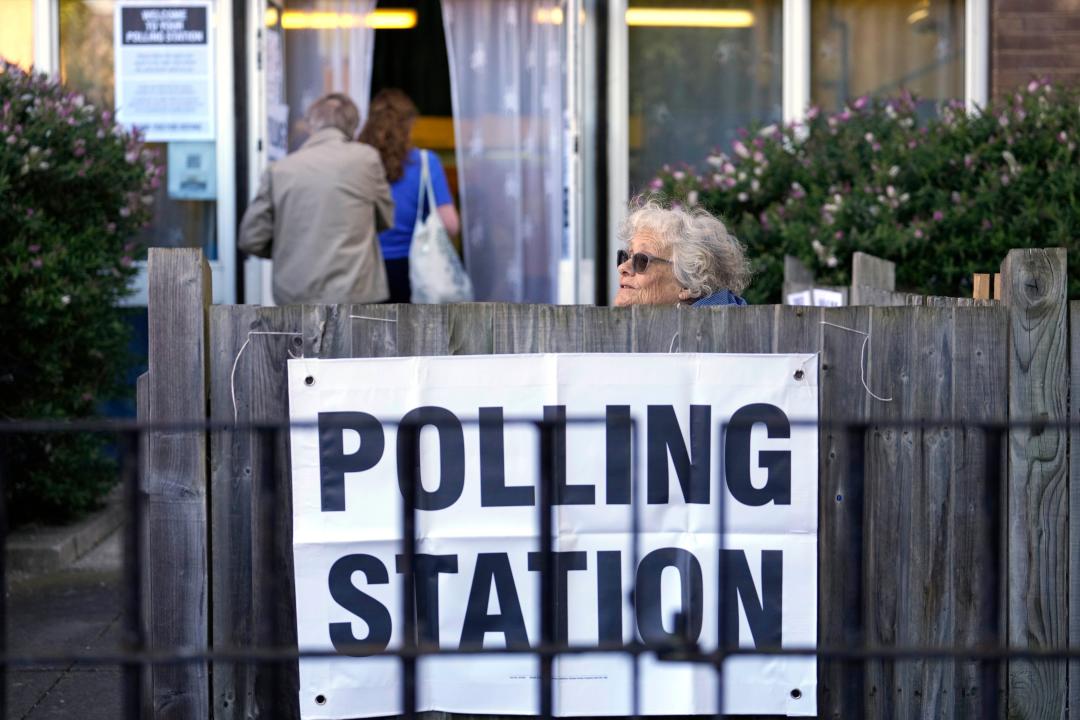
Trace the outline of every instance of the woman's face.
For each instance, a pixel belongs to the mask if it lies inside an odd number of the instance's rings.
[[[618,267],[619,277],[619,288],[614,301],[615,306],[627,306],[639,304],[678,304],[681,287],[674,277],[670,251],[662,251],[662,245],[652,233],[640,231],[631,238],[628,249],[630,258]],[[643,253],[669,262],[650,260],[644,273],[635,273],[633,269],[633,255],[637,253]]]

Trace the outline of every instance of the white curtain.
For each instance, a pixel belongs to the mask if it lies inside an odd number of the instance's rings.
[[[554,0],[442,0],[450,72],[466,262],[479,300],[548,303],[556,301],[558,270],[564,242],[563,78],[564,36],[562,11]]]
[[[338,55],[337,61],[332,63],[334,70],[333,85],[349,95],[358,106],[362,123],[366,118],[370,100],[375,30],[359,22],[357,26],[336,32],[335,50]],[[338,0],[343,12],[354,18],[366,17],[375,10],[377,0]]]
[[[321,96],[330,92],[343,92],[352,98],[360,110],[361,124],[366,119],[370,96],[375,31],[367,26],[362,19],[375,10],[377,0],[286,0],[285,12],[332,14],[339,18],[340,28],[309,30],[285,33],[286,89],[289,107],[290,128],[297,129],[308,107]],[[290,149],[294,151],[306,138],[306,132],[290,132]]]

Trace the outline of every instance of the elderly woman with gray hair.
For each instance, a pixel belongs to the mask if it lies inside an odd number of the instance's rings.
[[[619,234],[623,248],[618,251],[619,288],[614,301],[617,306],[641,304],[684,304],[693,306],[746,305],[746,301],[738,295],[748,286],[751,274],[743,246],[726,228],[723,223],[702,209],[687,210],[679,207],[665,207],[653,199],[633,201]]]

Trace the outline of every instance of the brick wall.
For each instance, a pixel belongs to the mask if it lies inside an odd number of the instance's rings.
[[[1050,76],[1053,81],[1080,84],[1080,0],[991,0],[991,91],[994,96],[1009,92],[1034,76]]]

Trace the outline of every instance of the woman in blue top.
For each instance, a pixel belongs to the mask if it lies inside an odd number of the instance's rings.
[[[421,151],[411,145],[411,132],[419,110],[405,93],[397,89],[383,89],[371,101],[368,118],[359,136],[359,141],[373,146],[380,154],[391,189],[395,207],[394,226],[380,234],[379,239],[388,277],[391,303],[409,303],[410,293],[408,256],[415,223],[417,219],[421,174]],[[435,196],[436,210],[448,234],[454,236],[460,231],[460,221],[452,200],[443,168],[436,154],[427,151],[429,171]],[[422,220],[431,209],[424,207]]]

